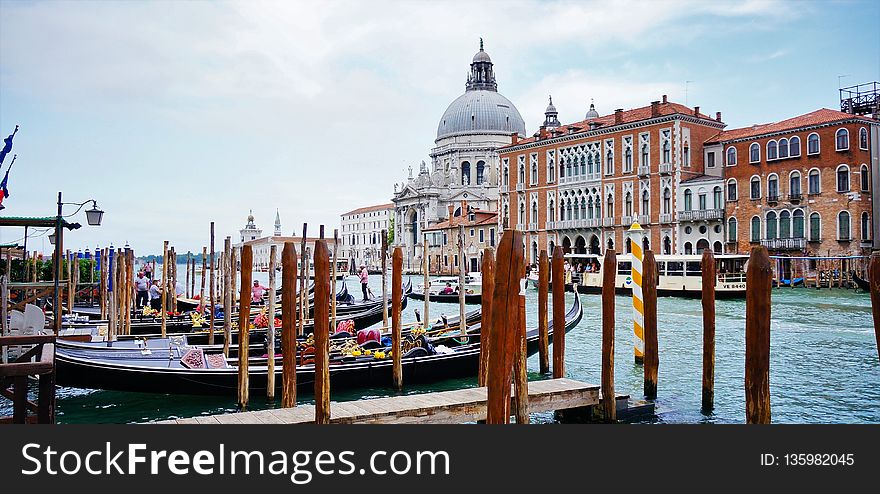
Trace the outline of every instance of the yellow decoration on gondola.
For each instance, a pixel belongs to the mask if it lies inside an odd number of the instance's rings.
[[[376,351],[373,355],[375,359],[384,359],[386,355],[385,352],[380,351]]]
[[[353,350],[352,352],[351,350],[351,355],[355,357],[360,356],[362,352],[359,350]]]

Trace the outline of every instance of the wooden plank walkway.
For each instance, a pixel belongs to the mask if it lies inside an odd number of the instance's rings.
[[[426,423],[453,424],[485,420],[487,411],[487,387],[457,390],[331,403],[331,423]],[[529,413],[587,407],[598,404],[600,400],[600,386],[565,378],[529,382]],[[287,424],[313,423],[315,415],[315,405],[301,405],[294,408],[281,408],[178,419],[159,423],[194,424]]]

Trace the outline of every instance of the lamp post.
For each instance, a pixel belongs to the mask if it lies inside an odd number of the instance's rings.
[[[54,243],[55,251],[53,256],[54,262],[54,296],[53,300],[54,308],[54,329],[56,337],[60,332],[61,325],[60,289],[59,284],[61,273],[61,259],[63,243],[63,233],[62,226],[64,222],[62,211],[63,205],[76,205],[80,207],[69,216],[74,215],[80,211],[84,205],[90,202],[94,205],[91,210],[86,211],[87,221],[90,226],[100,226],[104,212],[97,207],[96,201],[92,199],[79,203],[62,203],[62,194],[59,190],[58,196],[56,221],[54,234],[50,236],[50,243]],[[71,229],[80,228],[79,224],[75,223],[70,225]]]

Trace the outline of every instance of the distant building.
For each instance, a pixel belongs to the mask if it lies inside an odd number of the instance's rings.
[[[494,211],[487,211],[475,209],[464,200],[458,205],[447,205],[447,219],[423,230],[428,240],[429,271],[434,274],[457,274],[459,270],[459,253],[458,238],[460,226],[463,231],[463,241],[464,263],[466,271],[472,272],[481,270],[483,249],[487,247],[496,247],[498,223],[498,213]],[[453,213],[458,209],[466,213],[457,216]]]
[[[349,259],[349,267],[353,270],[364,264],[371,271],[381,269],[381,263],[382,232],[390,229],[389,221],[393,213],[394,203],[382,204],[355,209],[341,215],[340,250],[339,257]]]
[[[273,236],[261,236],[262,230],[255,225],[254,217],[251,211],[247,219],[247,223],[244,228],[240,230],[242,240],[232,246],[236,249],[240,249],[245,244],[252,246],[253,258],[253,270],[258,271],[265,271],[269,269],[271,246],[276,245],[276,265],[280,268],[282,251],[285,242],[293,242],[297,253],[298,260],[302,260],[301,244],[302,236],[282,236],[280,216],[276,209],[275,229]],[[306,237],[306,255],[310,256],[314,250],[314,244],[320,238],[314,237]],[[332,257],[333,238],[326,239]],[[238,261],[240,269],[240,256]],[[314,261],[310,259],[310,264]]]

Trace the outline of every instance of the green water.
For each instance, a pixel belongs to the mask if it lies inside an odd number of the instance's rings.
[[[771,402],[773,423],[880,423],[880,365],[873,331],[869,295],[853,290],[787,289],[773,290],[771,338]],[[745,307],[743,300],[721,300],[717,302],[715,411],[707,415],[700,412],[702,355],[701,301],[669,297],[658,300],[659,370],[657,417],[651,421],[667,423],[740,423],[744,421],[744,341]],[[141,422],[235,411],[235,396],[211,397],[148,394],[61,388],[58,393],[58,421],[65,423]],[[600,296],[583,294],[584,320],[566,336],[566,369],[568,377],[592,383],[599,383],[601,354]],[[630,297],[618,296],[616,307],[615,390],[641,399],[643,382],[642,367],[633,363]],[[455,379],[424,386],[407,386],[405,394],[476,386],[475,379]],[[332,400],[339,401],[394,395],[391,388],[371,388],[333,393]],[[537,323],[537,291],[527,290],[527,317],[530,328]],[[452,304],[432,304],[431,317],[456,314],[459,306]],[[413,309],[423,307],[423,301],[411,300],[403,315],[404,322],[415,320]],[[537,355],[529,360],[530,379],[539,379]],[[251,409],[266,408],[265,399],[252,396]],[[553,421],[551,414],[539,414],[532,417],[539,422]],[[361,293],[356,279],[348,280],[351,293]],[[381,294],[378,276],[372,276],[372,291]],[[8,413],[9,402],[0,402],[0,415]],[[301,394],[300,403],[310,403],[312,396]]]

